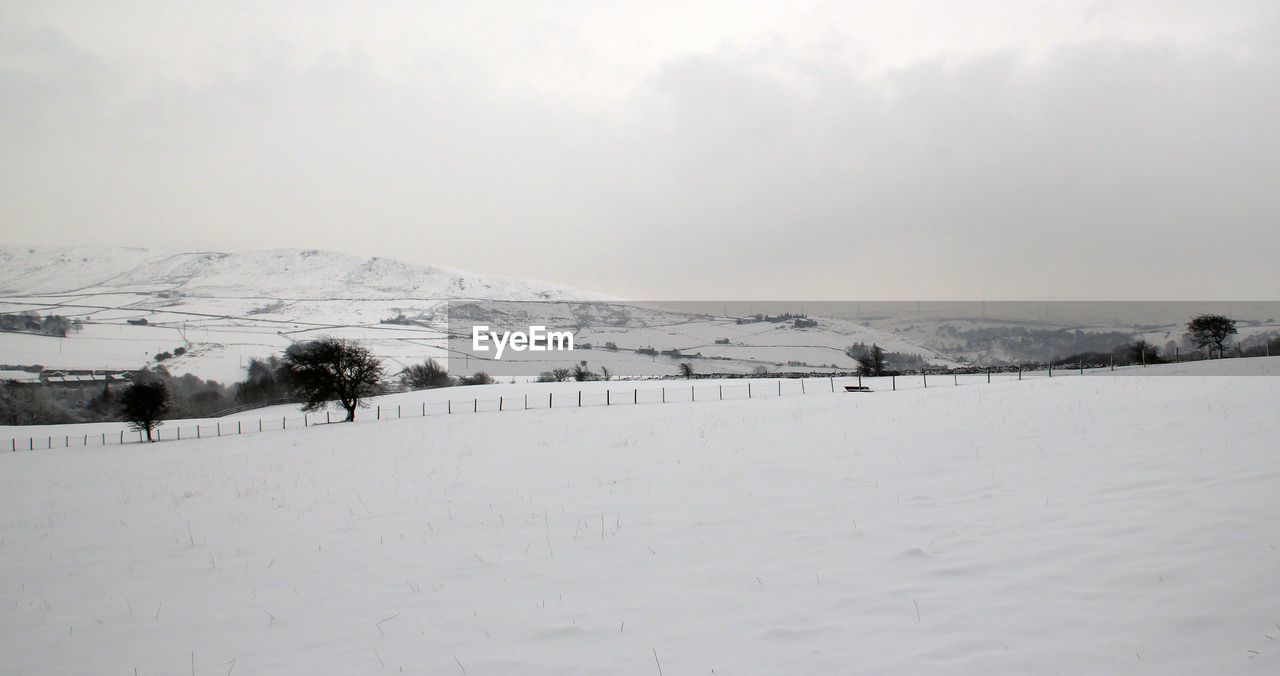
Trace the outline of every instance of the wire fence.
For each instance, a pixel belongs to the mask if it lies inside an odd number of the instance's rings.
[[[450,397],[438,400],[370,406],[364,416],[372,415],[374,421],[418,417],[610,406],[688,403],[787,397],[854,392],[875,392],[967,386],[1059,377],[1082,376],[1091,372],[1115,370],[1115,365],[1097,366],[1082,363],[1073,365],[1049,364],[1036,367],[966,368],[866,377],[856,375],[815,378],[738,379],[725,382],[685,381],[665,381],[658,387],[651,381],[619,384],[593,389],[556,388],[541,392],[466,398]],[[345,422],[345,411],[326,411],[228,421],[167,421],[152,432],[155,441],[198,439],[298,429]],[[19,436],[8,439],[11,452],[89,446],[148,442],[145,431],[121,430]]]

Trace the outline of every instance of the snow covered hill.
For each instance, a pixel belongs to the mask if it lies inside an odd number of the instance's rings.
[[[438,415],[183,441],[0,454],[0,671],[7,673],[472,673],[534,674],[659,673],[1278,673],[1280,474],[1273,469],[1280,381],[1265,377],[1043,377],[1009,378],[859,394],[827,393],[721,401]],[[1233,365],[1272,368],[1277,360],[1243,359]],[[501,385],[483,389],[516,394],[535,385]],[[536,385],[568,395],[578,383]],[[410,401],[413,393],[384,398],[383,405]]]
[[[225,382],[242,379],[248,359],[281,353],[291,342],[325,334],[364,340],[397,371],[399,366],[444,355],[441,309],[448,300],[460,298],[528,300],[603,299],[607,297],[554,284],[411,265],[385,258],[364,259],[344,254],[310,250],[283,250],[237,253],[197,253],[159,254],[142,249],[56,248],[0,247],[0,311],[60,315],[79,322],[78,329],[63,338],[28,334],[0,333],[3,362],[13,365],[41,364],[49,369],[136,369],[154,363],[155,356],[183,349],[184,355],[164,363],[172,373],[188,373]],[[388,325],[385,320],[403,315],[428,319],[416,325]]]
[[[326,335],[361,340],[386,362],[391,373],[429,358],[449,361],[447,303],[451,301],[617,301],[607,296],[554,284],[411,265],[386,258],[364,259],[334,252],[293,250],[229,253],[156,254],[143,249],[49,248],[4,247],[0,249],[0,311],[60,315],[79,322],[78,329],[63,337],[0,332],[0,362],[16,366],[38,364],[48,369],[136,369],[156,362],[154,357],[182,349],[183,354],[163,362],[170,371],[230,382],[242,380],[248,359],[281,353],[290,343]],[[732,318],[689,313],[666,314],[660,325],[630,326],[586,336],[600,344],[611,341],[627,349],[616,373],[652,374],[675,373],[678,361],[638,356],[632,351],[644,347],[702,352],[707,362],[695,364],[698,371],[750,372],[759,367],[779,371],[794,363],[850,368],[854,362],[843,351],[854,342],[877,343],[891,351],[919,353],[937,363],[949,363],[945,357],[903,338],[839,319],[799,331],[778,331],[776,325],[738,327]],[[449,364],[454,373],[471,373],[487,365],[464,359],[462,366]],[[538,366],[548,369],[570,365],[562,359]],[[599,363],[599,352],[583,358]]]
[[[0,294],[12,296],[88,293],[165,293],[172,297],[258,297],[284,300],[383,299],[433,300],[467,298],[523,300],[576,299],[608,299],[602,295],[554,284],[492,275],[483,275],[432,266],[416,266],[386,258],[364,258],[328,251],[290,249],[236,253],[206,252],[163,254],[137,248],[59,247],[7,247],[0,248]]]

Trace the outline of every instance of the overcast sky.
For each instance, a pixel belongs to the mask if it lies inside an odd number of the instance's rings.
[[[885,2],[490,2],[18,1],[0,0],[0,230],[4,243],[134,245],[173,250],[329,249],[551,281],[637,299],[1277,299],[1280,284],[1280,2],[1254,2]]]

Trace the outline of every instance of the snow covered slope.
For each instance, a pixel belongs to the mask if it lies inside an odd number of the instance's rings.
[[[554,284],[409,264],[385,258],[365,259],[340,253],[309,250],[282,250],[236,253],[157,254],[144,249],[48,248],[0,247],[0,311],[57,314],[82,322],[80,329],[63,338],[25,334],[0,333],[4,364],[40,364],[53,369],[134,369],[155,363],[154,356],[182,347],[186,354],[164,363],[174,373],[189,373],[226,382],[242,379],[248,359],[281,353],[292,342],[324,334],[363,340],[397,372],[400,366],[444,355],[442,306],[449,300],[463,298],[517,300],[608,299],[603,295]],[[383,322],[399,315],[423,319],[415,325],[392,325]]]
[[[8,247],[0,247],[0,294],[14,296],[52,294],[121,292],[128,293],[166,292],[172,296],[237,297],[264,297],[288,300],[309,299],[445,299],[468,298],[525,300],[572,299],[604,299],[608,297],[551,283],[472,273],[432,266],[415,266],[391,259],[375,257],[367,259],[330,251],[306,250],[275,250],[238,253],[198,252],[162,254],[136,248],[56,247]]]
[[[156,356],[182,348],[184,355],[163,362],[170,371],[230,382],[242,380],[248,359],[281,353],[292,342],[328,335],[360,340],[387,363],[390,374],[431,357],[447,362],[447,301],[612,301],[618,299],[554,284],[411,265],[385,258],[364,259],[334,252],[293,250],[229,253],[156,254],[143,249],[43,248],[0,247],[0,311],[56,314],[80,321],[80,329],[63,338],[0,332],[0,363],[15,365],[39,364],[49,369],[136,369],[153,363]],[[852,342],[877,342],[887,350],[920,353],[937,363],[948,363],[941,355],[899,337],[838,319],[801,331],[777,331],[777,325],[736,326],[732,319],[685,313],[659,326],[631,326],[627,332],[600,332],[583,339],[615,343],[630,350],[648,346],[661,350],[676,348],[703,353],[707,362],[694,364],[698,371],[750,372],[760,366],[773,370],[789,368],[788,362],[851,368],[854,361],[843,352]],[[614,373],[667,374],[676,372],[678,360],[641,358],[628,351]],[[600,353],[545,364],[547,370],[588,358],[599,365]],[[457,374],[470,374],[487,366],[464,361],[463,366],[449,365]],[[723,346],[714,341],[734,338]]]
[[[1278,673],[1280,473],[1274,469],[1280,383],[1275,377],[1045,377],[898,390],[667,404],[497,412],[332,425],[215,439],[0,454],[0,670],[7,674],[68,673],[557,673],[949,673]]]

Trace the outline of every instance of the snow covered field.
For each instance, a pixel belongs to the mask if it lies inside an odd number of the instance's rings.
[[[164,255],[142,249],[100,249],[89,247],[0,247],[0,312],[54,314],[81,323],[65,337],[0,332],[0,354],[10,366],[39,364],[50,370],[75,369],[132,370],[156,364],[155,356],[182,348],[186,353],[163,361],[169,371],[232,384],[243,379],[249,359],[281,354],[291,343],[325,335],[360,340],[395,373],[409,365],[437,358],[457,375],[477,372],[534,374],[589,359],[594,369],[605,365],[618,375],[674,375],[681,361],[692,359],[699,371],[749,373],[762,366],[774,371],[808,364],[819,370],[830,364],[849,370],[855,363],[844,351],[852,342],[876,343],[887,350],[920,354],[937,364],[953,364],[952,359],[897,336],[844,320],[822,318],[817,326],[801,329],[770,322],[739,324],[730,318],[659,311],[626,305],[604,309],[604,323],[578,325],[578,341],[617,344],[619,351],[596,350],[573,354],[523,355],[528,369],[503,368],[504,364],[463,359],[447,345],[449,301],[483,305],[496,300],[530,302],[506,309],[514,314],[535,313],[548,301],[615,301],[619,299],[553,284],[315,250],[281,250],[235,253],[194,252]],[[705,358],[644,355],[633,351],[642,347],[702,354]],[[481,312],[476,321],[499,321],[492,312]]]
[[[1054,378],[872,392],[409,418],[325,426],[215,439],[0,454],[0,671],[7,673],[336,673],[529,674],[666,673],[1277,673],[1280,665],[1280,470],[1274,453],[1280,433],[1280,379],[1263,377]],[[1274,370],[1276,360],[1252,359],[1258,369]]]

